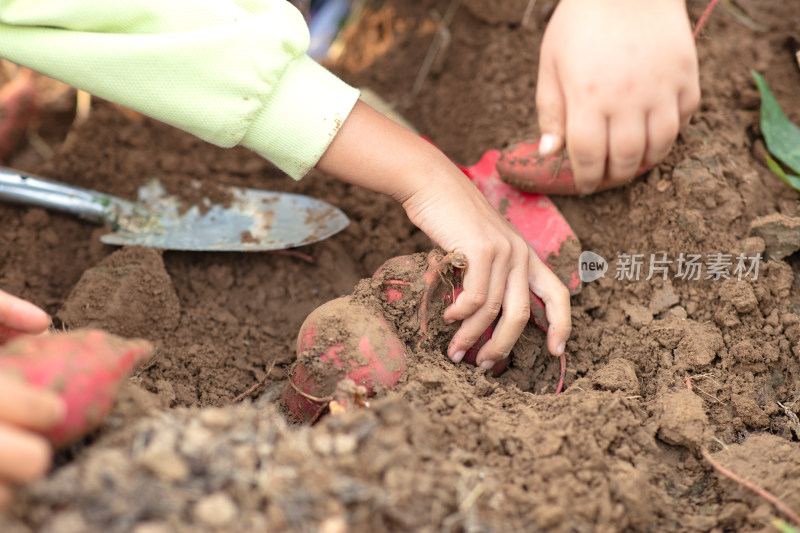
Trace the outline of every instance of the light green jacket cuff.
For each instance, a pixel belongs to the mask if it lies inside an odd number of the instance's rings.
[[[254,150],[297,180],[318,162],[355,104],[359,93],[306,56],[310,35],[301,14],[285,0],[136,0],[5,0],[0,3],[0,56],[189,132],[222,147],[242,145]]]
[[[295,179],[299,179],[311,169],[325,152],[359,97],[359,91],[347,85],[308,56],[303,55],[290,63],[271,95],[268,102],[255,117],[240,143],[262,155]],[[282,124],[276,129],[275,124]]]

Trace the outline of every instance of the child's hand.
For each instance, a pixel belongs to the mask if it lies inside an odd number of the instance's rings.
[[[64,408],[61,401],[54,393],[33,388],[0,374],[0,508],[6,507],[11,498],[11,489],[14,484],[32,481],[45,474],[50,465],[52,452],[50,444],[35,432],[48,430],[62,420]],[[0,332],[39,334],[46,330],[50,323],[50,319],[45,312],[30,303],[0,291]]]
[[[561,0],[546,29],[541,48],[536,100],[542,137],[541,148],[543,153],[552,153],[561,149],[565,141],[579,190],[584,193],[623,184],[632,179],[640,165],[655,165],[668,154],[680,128],[688,123],[699,102],[700,94],[696,51],[684,0]]]
[[[31,482],[45,474],[50,467],[52,454],[52,448],[48,441],[37,433],[49,430],[62,420],[64,408],[57,396],[52,392],[33,388],[8,377],[0,375],[0,509],[8,505],[12,497],[12,488],[15,484]]]
[[[461,320],[462,324],[450,343],[448,354],[453,361],[460,362],[467,351],[494,320],[502,309],[502,314],[490,340],[478,352],[476,363],[483,368],[492,368],[497,361],[508,356],[530,317],[529,289],[543,300],[550,326],[548,332],[548,348],[553,355],[562,355],[570,330],[569,292],[552,271],[544,264],[512,225],[498,214],[466,176],[437,150],[432,150],[431,160],[424,173],[425,184],[402,203],[410,220],[446,251],[462,251],[468,261],[464,281],[464,291],[444,313],[444,318],[449,321]]]
[[[402,203],[411,221],[447,252],[460,251],[465,255],[468,265],[464,280],[464,291],[445,313],[445,320],[463,320],[448,349],[448,356],[458,361],[502,311],[502,315],[490,341],[483,346],[477,356],[477,363],[489,367],[496,361],[508,355],[528,320],[530,313],[529,288],[544,301],[550,328],[548,332],[548,349],[555,355],[561,355],[570,332],[569,294],[566,288],[539,259],[524,239],[489,203],[461,171],[440,151],[428,142],[384,117],[362,102],[358,102],[318,164],[319,168],[346,181],[390,196]]]
[[[39,334],[45,331],[50,325],[50,318],[43,310],[31,303],[0,290],[0,344],[12,337],[19,334]]]

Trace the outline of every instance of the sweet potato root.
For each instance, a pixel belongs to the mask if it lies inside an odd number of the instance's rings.
[[[438,250],[434,250],[428,254],[424,264],[420,264],[413,256],[401,256],[390,259],[377,269],[372,279],[380,280],[388,307],[412,306],[417,314],[420,341],[426,341],[435,333],[433,324],[443,308],[452,304],[463,290],[462,281],[466,260],[459,254],[445,254]],[[478,351],[490,339],[497,321],[484,331],[479,339],[467,352],[463,361],[469,364],[475,365]],[[507,365],[507,360],[497,361],[492,370],[495,375],[502,373]]]
[[[405,370],[405,347],[392,329],[380,315],[348,297],[343,297],[326,303],[315,310],[307,317],[300,330],[297,341],[297,361],[289,382],[282,396],[285,406],[298,420],[309,423],[315,421],[332,401],[344,406],[353,402],[346,398],[338,398],[336,394],[346,394],[346,388],[338,387],[342,381],[351,380],[356,387],[364,387],[368,396],[395,386]]]
[[[25,382],[35,387],[49,389],[59,394],[65,402],[67,410],[64,420],[45,435],[57,448],[74,442],[98,426],[110,410],[119,384],[132,373],[136,366],[148,358],[152,351],[151,345],[145,340],[128,340],[97,330],[86,329],[38,336],[18,336],[0,348],[0,373]]]

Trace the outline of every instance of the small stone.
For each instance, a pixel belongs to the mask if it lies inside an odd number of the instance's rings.
[[[672,182],[666,179],[663,179],[657,183],[656,186],[656,190],[661,193],[665,192],[672,186]]]
[[[214,435],[207,427],[200,426],[195,423],[190,425],[184,429],[179,443],[181,453],[188,456],[195,456],[201,453],[205,448]]]
[[[750,228],[751,235],[763,238],[765,245],[765,252],[768,259],[779,260],[792,254],[800,248],[800,217],[793,217],[777,213],[760,217],[752,221]]]
[[[348,530],[347,523],[343,517],[339,516],[326,518],[322,521],[319,526],[319,533],[347,533]]]
[[[233,417],[229,410],[221,408],[205,408],[200,411],[199,416],[202,423],[207,427],[213,429],[224,429],[230,427],[233,422]]]
[[[237,467],[243,470],[252,471],[256,469],[258,464],[258,456],[254,447],[245,445],[240,445],[233,448],[232,453]]]
[[[685,308],[681,306],[676,306],[671,308],[664,313],[664,318],[674,317],[679,320],[685,320],[688,318],[688,314]]]
[[[178,440],[177,430],[166,426],[160,426],[148,446],[137,459],[139,464],[161,479],[167,481],[181,481],[186,479],[190,473],[190,469],[184,458],[176,453],[176,444]]]
[[[220,527],[225,526],[234,521],[238,514],[238,508],[229,495],[219,492],[203,498],[195,505],[193,514],[196,520],[208,526],[215,527]]]
[[[356,437],[350,434],[337,434],[333,440],[333,450],[338,455],[342,455],[352,453],[356,450],[358,445]]]
[[[190,471],[189,466],[183,458],[176,453],[165,450],[146,450],[139,459],[140,464],[160,479],[164,481],[182,481],[188,478]]]
[[[321,455],[332,455],[334,452],[334,439],[330,434],[321,432],[313,435],[311,442],[311,446],[313,450]]]

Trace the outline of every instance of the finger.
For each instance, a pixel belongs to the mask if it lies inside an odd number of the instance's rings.
[[[489,243],[475,249],[466,254],[468,265],[464,277],[463,290],[452,305],[446,309],[443,316],[450,323],[460,320],[465,320],[485,305],[489,297],[493,268],[497,267],[499,262],[507,262],[510,252],[510,244],[494,243]]]
[[[566,343],[571,331],[570,298],[569,291],[553,272],[543,264],[539,258],[532,254],[528,275],[530,289],[544,302],[546,315],[549,323],[547,338],[548,350],[555,356],[559,356],[564,353]]]
[[[606,168],[608,131],[607,126],[607,120],[605,116],[596,114],[570,113],[567,124],[567,148],[575,179],[576,188],[583,194],[590,194],[598,188],[605,174]]]
[[[1,482],[0,483],[0,510],[6,508],[11,502],[13,498],[11,487]]]
[[[50,324],[50,318],[46,312],[33,304],[0,290],[0,324],[27,333],[40,333],[46,330]]]
[[[644,164],[647,166],[654,166],[664,159],[670,151],[678,134],[680,124],[680,120],[677,108],[673,107],[661,107],[651,111],[648,115],[647,120],[647,146],[644,158]]]
[[[41,389],[36,389],[4,376],[0,376],[0,421],[36,431],[47,431],[63,420],[66,409],[63,402],[54,392]]]
[[[52,449],[48,442],[42,437],[12,426],[0,424],[0,479],[16,482],[27,483],[42,477],[50,467],[52,456]]]
[[[517,264],[522,265],[510,271],[505,291],[502,312],[491,337],[479,351],[476,357],[476,364],[485,369],[493,368],[496,362],[509,356],[511,351],[530,318],[530,302],[527,275],[527,258],[523,257]]]
[[[701,94],[699,84],[693,83],[690,87],[680,92],[678,96],[678,106],[680,118],[680,125],[681,129],[688,125],[694,112],[696,111],[700,104]]]
[[[565,112],[565,101],[557,71],[553,61],[543,61],[540,65],[537,79],[536,104],[539,126],[542,133],[539,143],[539,155],[543,156],[558,152],[563,148],[566,117]]]
[[[626,183],[632,180],[641,164],[644,157],[646,146],[646,117],[639,113],[630,113],[613,119],[609,122],[609,151],[608,172],[609,186],[615,186]]]
[[[457,299],[453,307],[459,304],[462,300],[466,300],[472,312],[466,315],[462,315],[462,324],[454,335],[448,348],[448,356],[455,362],[460,362],[468,349],[474,345],[481,335],[496,319],[501,309],[505,284],[507,276],[510,251],[502,251],[497,254],[492,262],[491,271],[487,273],[486,280],[480,280],[481,287],[487,283],[485,292],[471,290],[468,284],[475,281],[469,279],[471,266],[467,270],[467,275],[464,281],[464,290]],[[479,300],[483,300],[482,305],[476,305]],[[478,295],[470,297],[470,293]]]

